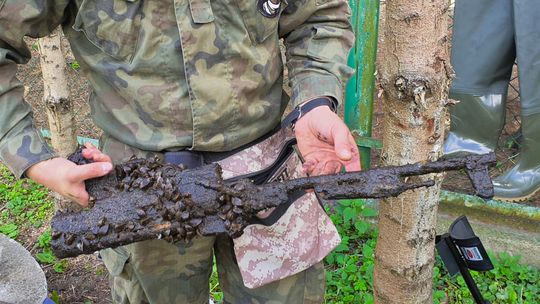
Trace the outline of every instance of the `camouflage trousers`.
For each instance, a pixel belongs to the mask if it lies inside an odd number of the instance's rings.
[[[215,257],[221,290],[224,295],[224,303],[242,304],[247,303],[267,304],[290,303],[322,303],[324,299],[325,283],[323,262],[313,263],[311,267],[292,275],[257,288],[249,289],[244,285],[234,251],[234,243],[226,234],[214,237],[198,237],[188,242],[180,242],[172,244],[162,240],[153,240],[135,243],[113,249],[101,250],[102,259],[110,273],[113,302],[120,304],[131,304],[148,303],[154,304],[185,303],[195,304],[202,303],[209,303],[209,278],[212,272]],[[157,154],[130,147],[108,136],[103,136],[100,140],[100,148],[115,161],[121,161],[133,155],[140,157],[150,157]],[[242,155],[242,162],[249,161],[251,155]],[[253,248],[242,248],[251,252]],[[326,252],[318,248],[314,251]],[[306,226],[304,230],[310,231]]]
[[[287,303],[322,303],[324,298],[325,282],[324,268],[321,262],[300,273],[255,289],[250,289],[244,286],[234,255],[232,240],[226,235],[214,237],[198,237],[187,243],[181,242],[173,244],[160,240],[153,240],[141,242],[102,251],[102,257],[111,274],[111,286],[113,303],[123,304],[132,303],[149,303],[153,304],[184,303],[196,304],[209,303],[209,279],[213,266],[213,256],[215,256],[221,289],[224,295],[224,303],[240,304],[245,303],[266,303],[270,304]]]

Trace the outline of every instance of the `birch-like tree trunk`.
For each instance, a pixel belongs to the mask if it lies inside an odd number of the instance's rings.
[[[40,59],[44,88],[43,100],[46,109],[51,136],[51,142],[53,147],[60,156],[65,157],[75,151],[77,147],[76,130],[73,108],[73,103],[69,96],[69,92],[65,58],[61,43],[61,31],[58,27],[55,31],[48,36],[38,40],[40,52]],[[81,208],[77,205],[55,193],[55,205],[57,210],[80,210]]]
[[[385,113],[381,161],[383,165],[401,165],[436,159],[440,157],[444,138],[444,127],[449,79],[451,72],[448,53],[448,18],[449,0],[387,0],[384,31],[384,40],[381,45],[382,61],[379,68],[381,84],[384,90],[383,105]],[[432,175],[421,179],[434,179],[438,181],[434,187],[407,192],[396,198],[385,199],[380,202],[379,233],[376,250],[376,259],[374,279],[374,296],[377,303],[432,303],[432,276],[434,260],[434,247],[437,204],[439,198],[441,175]]]
[[[44,94],[43,98],[47,111],[48,122],[51,133],[52,146],[60,155],[64,157],[75,151],[77,146],[76,135],[76,131],[72,101],[69,96],[68,82],[66,74],[66,63],[61,44],[61,32],[58,27],[50,36],[39,39],[40,57],[44,86]]]

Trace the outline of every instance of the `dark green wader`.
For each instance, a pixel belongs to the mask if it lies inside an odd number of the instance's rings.
[[[517,58],[520,84],[522,130],[524,139],[516,165],[494,180],[496,198],[509,201],[519,201],[527,199],[540,189],[540,26],[540,1],[534,0],[456,0],[452,43],[452,64],[457,74],[450,89],[450,98],[461,101],[451,110],[452,118],[451,129],[444,147],[444,153],[448,156],[469,152],[476,153],[485,153],[495,150],[499,136],[504,124],[506,95],[513,64]]]

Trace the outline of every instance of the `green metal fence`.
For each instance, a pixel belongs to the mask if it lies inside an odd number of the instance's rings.
[[[377,44],[378,36],[379,0],[350,0],[350,4],[352,11],[352,17],[351,21],[356,35],[356,41],[349,57],[349,65],[355,68],[355,73],[348,83],[346,90],[346,97],[344,109],[344,119],[349,128],[354,131],[358,145],[360,149],[362,168],[369,168],[370,164],[370,148],[381,147],[381,142],[371,139],[374,88],[375,80]]]

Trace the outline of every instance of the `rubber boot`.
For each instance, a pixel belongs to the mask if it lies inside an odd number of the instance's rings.
[[[478,154],[483,154],[493,152],[497,146],[498,139],[504,125],[506,94],[474,95],[470,94],[453,93],[449,95],[451,99],[460,100],[457,104],[451,108],[451,126],[449,134],[444,143],[443,152],[445,158],[471,153]]]
[[[523,116],[521,123],[523,138],[522,144],[516,165],[509,170],[493,180],[495,194],[494,198],[500,200],[512,202],[524,201],[531,197],[540,190],[540,114],[535,114],[531,115]]]

